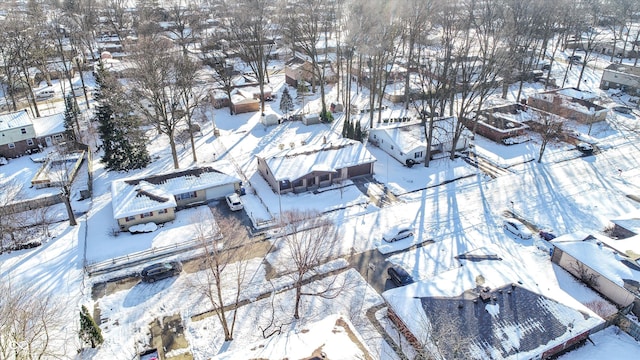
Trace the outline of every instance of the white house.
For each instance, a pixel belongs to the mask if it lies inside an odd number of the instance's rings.
[[[428,124],[417,123],[396,123],[371,129],[368,132],[369,142],[379,147],[401,163],[410,166],[424,161],[426,156],[426,148],[427,144],[426,131]],[[457,123],[457,117],[447,117],[434,119],[433,135],[431,147],[431,155],[449,151],[452,147],[454,130]],[[462,150],[468,147],[471,132],[463,129],[463,133],[457,141],[455,149]]]
[[[131,226],[150,222],[159,223],[175,220],[175,211],[185,207],[207,202],[221,198],[240,189],[241,180],[211,166],[174,171],[169,173],[134,179],[125,179],[113,181],[111,185],[113,216],[118,223],[121,230],[128,230]]]

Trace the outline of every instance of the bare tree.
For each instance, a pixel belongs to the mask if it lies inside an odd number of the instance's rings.
[[[548,143],[554,139],[557,139],[563,132],[563,121],[553,114],[547,113],[536,112],[534,121],[536,124],[535,126],[539,133],[541,137],[541,141],[537,163],[541,163],[543,155],[546,149]]]
[[[66,208],[70,226],[77,226],[77,221],[71,204],[72,190],[72,184],[75,172],[79,169],[74,168],[78,162],[78,157],[81,154],[74,149],[75,142],[67,142],[56,146],[56,157],[49,159],[49,175],[51,183],[60,190],[60,197]]]
[[[294,319],[300,319],[299,309],[302,296],[317,296],[330,299],[337,298],[345,284],[339,283],[334,276],[325,284],[319,288],[304,290],[305,281],[317,274],[317,267],[330,259],[337,246],[339,241],[334,223],[330,220],[322,217],[318,213],[310,211],[293,211],[283,213],[283,221],[286,233],[283,238],[291,260],[287,265],[290,277],[294,280],[295,300]]]
[[[136,109],[148,123],[154,125],[158,132],[168,137],[173,161],[175,169],[179,169],[179,164],[175,140],[176,132],[185,113],[182,103],[183,90],[179,85],[179,70],[176,66],[182,55],[173,53],[171,41],[159,36],[151,36],[142,39],[136,44],[132,61],[134,70],[131,78],[132,86],[131,92],[133,103]]]
[[[196,286],[206,297],[211,304],[215,313],[223,328],[225,341],[233,340],[233,336],[237,315],[237,308],[240,301],[240,297],[247,273],[247,254],[239,237],[230,236],[223,240],[219,239],[220,230],[215,222],[204,223],[198,218],[198,233],[197,238],[205,251],[204,258],[205,276]]]
[[[182,111],[184,111],[185,119],[186,124],[192,151],[193,161],[197,162],[196,148],[195,146],[194,133],[198,127],[194,122],[194,113],[200,104],[206,97],[206,92],[204,88],[197,86],[196,79],[197,73],[201,67],[200,63],[192,60],[186,55],[176,56],[174,65],[175,69],[176,77],[175,81],[179,95],[178,98],[182,106]]]
[[[23,197],[22,192],[22,187],[17,181],[10,181],[6,182],[0,182],[0,254],[7,250],[19,248],[22,239],[20,235],[20,229],[23,224],[20,214],[14,212],[9,207],[13,202],[18,201]]]
[[[53,343],[65,340],[59,330],[62,325],[62,307],[60,303],[54,300],[52,296],[39,293],[34,286],[15,285],[8,281],[1,281],[0,286],[0,291],[3,295],[0,299],[0,358],[8,360],[52,358],[60,358],[65,355],[58,352]]]
[[[270,11],[271,2],[267,0],[240,0],[234,1],[224,0],[223,2],[228,21],[227,26],[230,45],[237,51],[240,57],[252,70],[257,80],[260,92],[261,108],[263,114],[265,110],[265,104],[264,87],[268,77],[267,70],[268,60],[268,56],[273,45],[273,39],[271,38]]]

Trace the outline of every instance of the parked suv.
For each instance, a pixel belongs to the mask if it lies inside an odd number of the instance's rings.
[[[412,277],[402,268],[398,266],[393,265],[386,270],[390,279],[396,286],[402,286],[410,284],[414,282]]]
[[[145,267],[140,273],[142,281],[152,283],[159,280],[178,275],[182,270],[182,265],[178,262],[161,262],[163,263],[158,263]]]
[[[232,211],[236,211],[241,210],[243,209],[243,205],[240,198],[237,193],[233,193],[226,196],[226,201],[229,207]]]

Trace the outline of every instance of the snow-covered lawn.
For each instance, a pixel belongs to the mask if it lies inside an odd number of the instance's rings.
[[[373,146],[367,146],[377,159],[374,178],[398,196],[398,201],[381,208],[369,203],[369,198],[350,182],[315,193],[277,195],[258,174],[254,155],[279,145],[335,136],[341,131],[340,115],[333,124],[305,126],[295,122],[266,127],[259,122],[260,114],[229,115],[226,108],[214,112],[220,137],[213,137],[212,123],[201,123],[202,135],[195,140],[199,165],[221,160],[245,182],[244,209],[253,219],[272,220],[282,211],[297,209],[323,212],[336,223],[341,242],[335,253],[341,255],[375,249],[382,244],[381,235],[400,222],[415,229],[413,237],[387,245],[385,252],[405,249],[430,239],[435,243],[391,256],[388,260],[409,270],[416,279],[426,279],[459,266],[455,256],[474,250],[499,253],[515,267],[526,270],[526,277],[539,288],[540,292],[570,306],[591,301],[600,297],[549,262],[548,245],[537,238],[526,243],[501,230],[502,216],[507,209],[534,225],[562,234],[576,231],[601,232],[612,219],[639,207],[625,195],[640,193],[640,154],[635,146],[639,135],[626,131],[638,122],[638,117],[611,113],[608,124],[595,124],[588,135],[596,140],[601,153],[586,157],[565,144],[549,146],[541,163],[536,162],[539,142],[534,135],[529,142],[510,146],[498,145],[478,137],[474,141],[475,151],[512,172],[492,180],[462,160],[434,160],[428,169],[418,165],[408,169]],[[91,200],[73,201],[74,210],[88,211],[72,229],[64,221],[51,228],[54,237],[38,248],[0,255],[0,277],[19,283],[33,283],[65,302],[67,326],[63,330],[72,341],[65,351],[72,358],[76,350],[77,311],[82,304],[100,309],[106,343],[92,355],[94,359],[129,359],[149,345],[149,323],[179,313],[183,322],[190,353],[197,359],[244,357],[248,353],[255,355],[272,314],[287,336],[267,339],[262,350],[274,349],[270,356],[283,357],[278,342],[300,340],[286,356],[317,345],[319,339],[333,342],[324,349],[334,359],[333,341],[343,345],[344,337],[316,335],[316,330],[326,334],[332,314],[340,314],[351,321],[374,358],[392,359],[396,356],[365,316],[367,309],[382,303],[382,299],[354,269],[342,269],[322,282],[336,278],[352,284],[336,299],[303,297],[301,320],[293,321],[293,295],[288,276],[267,280],[262,257],[248,261],[250,277],[243,288],[243,297],[250,301],[239,309],[234,340],[225,344],[220,324],[215,316],[193,321],[190,316],[211,309],[211,304],[194,286],[203,278],[203,272],[188,273],[152,284],[141,283],[95,300],[91,296],[91,284],[105,279],[85,277],[82,267],[85,261],[101,261],[135,252],[177,243],[194,236],[193,218],[211,222],[207,206],[178,212],[176,220],[151,233],[112,235],[115,223],[110,202],[110,182],[116,179],[167,172],[173,168],[167,138],[149,134],[150,151],[154,160],[146,169],[128,173],[105,172],[97,155],[94,160],[94,192]],[[589,344],[562,359],[602,358],[592,354],[606,353],[613,358],[628,358],[639,351],[637,342],[608,330],[595,336],[596,347]],[[0,167],[0,181],[15,180],[26,183],[35,167],[27,157]],[[601,70],[588,69],[583,87],[597,90]],[[189,147],[178,147],[181,168],[194,165]],[[281,74],[271,77],[274,89],[281,89],[285,79]],[[287,261],[278,245],[268,258]],[[540,84],[526,84],[524,95],[541,90]],[[570,70],[568,85],[575,85],[578,67]],[[590,129],[575,124],[575,130],[587,135]],[[356,353],[351,346],[336,358]],[[508,97],[515,99],[516,87],[511,87]],[[562,70],[562,64],[555,64],[554,75]],[[317,106],[317,99],[308,98],[311,107]],[[30,195],[39,196],[35,189],[28,189]],[[334,88],[327,96],[335,99]],[[271,112],[279,113],[274,102]],[[277,289],[273,295],[257,299]]]

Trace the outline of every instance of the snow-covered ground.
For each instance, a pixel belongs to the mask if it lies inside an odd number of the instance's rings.
[[[372,145],[367,146],[377,159],[374,177],[398,196],[398,202],[380,208],[370,203],[367,196],[350,183],[319,193],[277,195],[258,174],[254,155],[283,143],[310,141],[339,135],[341,117],[331,124],[306,126],[291,122],[269,127],[262,126],[259,114],[228,115],[228,108],[208,112],[196,145],[199,165],[221,160],[229,163],[229,169],[245,180],[244,211],[255,219],[274,219],[283,211],[295,209],[318,210],[335,221],[342,241],[334,253],[343,255],[379,248],[385,252],[398,251],[431,239],[435,243],[392,255],[388,260],[410,270],[414,278],[426,280],[459,265],[453,256],[477,249],[490,247],[510,256],[545,295],[569,305],[599,300],[599,296],[550,263],[547,245],[539,239],[524,242],[503,231],[501,226],[504,210],[510,210],[534,225],[562,234],[576,231],[601,232],[611,219],[636,209],[639,205],[625,195],[640,193],[640,153],[636,147],[639,133],[629,132],[640,121],[636,116],[611,113],[606,123],[594,125],[589,135],[602,151],[595,156],[584,157],[570,145],[549,146],[541,163],[536,162],[539,143],[535,136],[523,144],[503,146],[478,137],[474,141],[475,151],[512,172],[492,180],[462,160],[435,159],[429,168],[418,166],[407,168]],[[148,133],[153,162],[146,169],[128,173],[107,172],[95,157],[93,199],[72,202],[75,210],[83,213],[76,228],[61,222],[52,228],[53,237],[37,248],[0,255],[0,277],[16,283],[31,283],[65,301],[66,336],[71,340],[63,351],[72,358],[80,345],[76,339],[78,309],[82,304],[100,309],[105,343],[90,355],[94,359],[129,359],[149,345],[149,324],[178,313],[182,319],[187,347],[170,354],[189,352],[196,359],[228,359],[258,354],[252,350],[264,346],[262,357],[284,357],[275,344],[288,341],[296,347],[287,352],[298,357],[310,356],[320,340],[342,343],[329,325],[312,325],[332,314],[340,314],[350,321],[374,359],[398,358],[364,313],[384,301],[359,273],[339,261],[327,265],[337,273],[326,279],[337,279],[351,285],[335,299],[303,297],[300,320],[293,321],[293,293],[288,276],[269,279],[262,257],[248,261],[249,277],[243,285],[241,297],[248,302],[238,310],[234,340],[226,343],[216,316],[194,319],[190,317],[212,307],[197,287],[204,275],[199,271],[152,284],[142,283],[95,299],[91,293],[92,284],[105,279],[84,276],[83,265],[174,244],[192,236],[194,219],[210,219],[207,206],[179,212],[176,220],[151,233],[113,235],[116,223],[112,216],[110,184],[115,179],[166,172],[173,168],[167,138]],[[640,344],[610,328],[593,337],[594,342],[561,358],[566,359],[634,358],[640,351]],[[23,157],[0,168],[0,181],[11,179],[28,184],[38,165]],[[414,227],[414,236],[391,244],[382,244],[381,235],[398,223]],[[603,95],[607,94],[597,89],[604,64],[596,61],[596,69],[586,69],[582,87]],[[262,345],[264,332],[273,314],[286,338],[271,338]],[[288,260],[276,238],[268,262],[285,264]],[[194,165],[189,148],[178,147],[181,168]],[[325,350],[330,358],[352,358],[352,348],[342,354],[327,346]],[[274,93],[283,90],[284,76],[271,76]],[[305,110],[318,111],[317,98],[305,98]],[[575,85],[580,67],[570,69],[567,86]],[[541,90],[541,84],[526,84],[524,96]],[[52,190],[26,189],[28,196],[39,196]],[[570,124],[578,133],[589,134],[588,127]],[[563,73],[563,63],[556,63],[553,77]],[[221,136],[213,137],[212,117]],[[508,95],[514,100],[518,88],[514,85]],[[48,104],[62,112],[61,102]],[[269,111],[279,113],[277,100]],[[305,333],[313,334],[313,341],[303,338]],[[333,88],[326,98],[337,98]],[[61,209],[55,211],[61,219],[66,214]],[[393,329],[381,319],[381,324],[393,333]],[[322,279],[309,287],[321,286]]]

